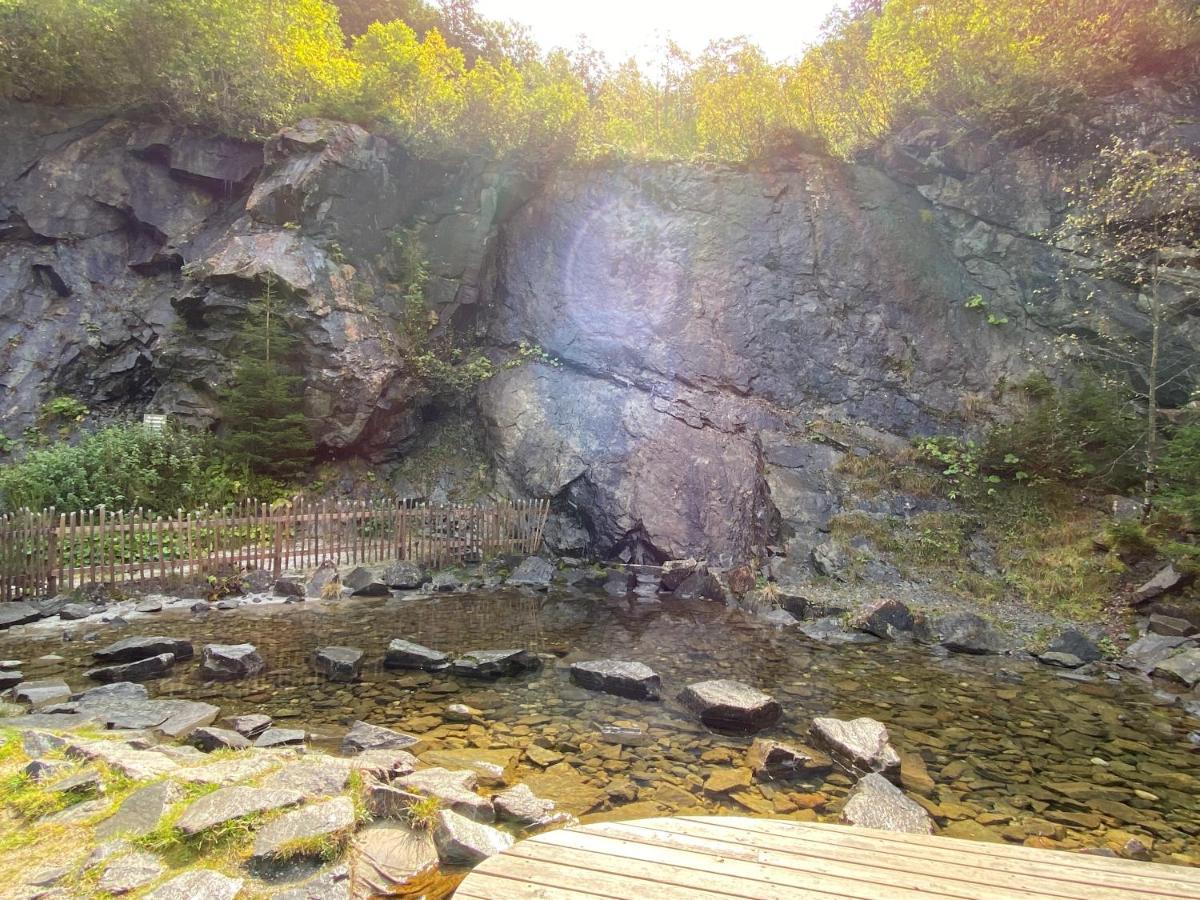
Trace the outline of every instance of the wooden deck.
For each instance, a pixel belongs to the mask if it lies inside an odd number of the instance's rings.
[[[786,898],[860,898],[866,900],[944,897],[1001,900],[1008,898],[1082,898],[1089,900],[1128,900],[1132,898],[1200,898],[1200,870],[1080,854],[939,837],[914,836],[834,825],[736,817],[675,817],[599,823],[546,833],[520,842],[506,852],[486,860],[469,874],[455,893],[456,900],[582,900],[599,897],[668,900],[727,897],[779,900]]]

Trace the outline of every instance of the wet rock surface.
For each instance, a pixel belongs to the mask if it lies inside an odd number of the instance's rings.
[[[935,627],[943,646],[953,652],[977,655],[997,654],[1003,652],[1005,645],[1003,637],[996,628],[979,616],[972,613],[957,613],[949,615],[938,621]]]
[[[449,866],[472,866],[487,858],[511,847],[514,841],[511,836],[497,829],[466,817],[451,810],[440,810],[433,835],[440,862]]]
[[[340,682],[353,682],[359,678],[363,663],[364,653],[361,649],[352,647],[321,647],[314,653],[313,664],[315,669],[333,681]]]
[[[639,700],[658,700],[661,688],[661,677],[643,663],[614,660],[577,661],[570,666],[571,679],[582,687]]]
[[[899,755],[889,742],[890,736],[886,726],[876,720],[864,717],[846,721],[825,717],[818,717],[813,720],[810,729],[811,738],[844,766],[855,771],[882,774],[894,780],[899,777],[901,761]]]
[[[403,639],[394,639],[388,645],[384,660],[384,667],[398,669],[422,669],[430,671],[436,671],[446,668],[450,665],[450,659],[446,654]]]
[[[194,648],[190,641],[178,638],[157,636],[143,637],[135,636],[121,640],[93,652],[97,661],[105,663],[125,663],[165,654],[171,654],[175,660],[185,660],[194,657]]]
[[[420,741],[417,737],[380,726],[357,720],[343,738],[341,744],[342,752],[349,754],[372,750],[402,750],[412,746]]]
[[[698,715],[703,723],[714,730],[741,733],[748,733],[761,730],[775,724],[782,714],[781,706],[774,698],[743,683],[731,680],[719,679],[691,684],[681,692],[678,699],[687,708]]]
[[[541,660],[534,654],[526,650],[479,650],[467,653],[453,660],[450,671],[454,674],[465,677],[493,680],[504,676],[516,676],[537,670],[541,667]]]
[[[209,645],[204,647],[202,660],[200,669],[202,676],[215,680],[222,681],[251,677],[260,673],[265,669],[265,662],[253,644],[245,643],[230,645]]]
[[[931,834],[934,830],[933,822],[924,808],[905,796],[902,790],[880,775],[868,774],[858,781],[850,793],[841,813],[841,821],[846,824],[880,830],[916,834]]]

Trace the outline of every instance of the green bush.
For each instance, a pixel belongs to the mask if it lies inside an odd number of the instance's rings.
[[[1158,475],[1161,488],[1157,500],[1162,507],[1185,518],[1191,530],[1200,530],[1200,423],[1178,428],[1165,445],[1159,462]]]

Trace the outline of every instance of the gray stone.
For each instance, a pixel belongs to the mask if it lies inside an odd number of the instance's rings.
[[[251,859],[259,861],[290,857],[296,854],[290,847],[294,842],[325,838],[333,838],[347,833],[355,827],[355,812],[352,800],[348,797],[337,797],[326,801],[310,804],[288,812],[266,824],[258,831],[252,850]]]
[[[135,606],[135,612],[147,614],[161,612],[163,608],[163,601],[156,598],[154,599],[147,599],[140,602]]]
[[[293,729],[277,727],[270,727],[262,732],[254,741],[254,746],[258,748],[268,748],[286,746],[295,746],[304,744],[306,737],[306,732],[301,729]]]
[[[352,595],[359,596],[387,596],[390,592],[389,585],[379,576],[369,568],[359,566],[355,568],[342,579],[342,586],[351,591]]]
[[[13,687],[13,697],[16,701],[29,704],[35,707],[57,702],[68,700],[71,695],[70,689],[64,681],[57,679],[47,679],[22,682]]]
[[[304,598],[306,592],[305,587],[302,583],[295,579],[287,578],[280,578],[274,582],[273,591],[276,596],[295,598]]]
[[[1189,637],[1197,634],[1200,630],[1188,620],[1176,617],[1160,614],[1153,614],[1149,617],[1148,628],[1149,633],[1167,636]]]
[[[220,707],[205,703],[190,701],[159,701],[173,703],[173,708],[170,717],[156,727],[156,731],[168,738],[179,739],[187,736],[193,729],[210,724],[215,721],[220,712]]]
[[[403,750],[418,743],[420,739],[415,736],[361,721],[355,721],[342,740],[341,749],[343,753],[350,754],[371,750]]]
[[[1172,655],[1176,649],[1190,642],[1190,638],[1179,636],[1168,636],[1149,633],[1142,636],[1126,648],[1124,656],[1117,663],[1124,668],[1132,669],[1149,674],[1162,662]]]
[[[306,593],[308,597],[317,598],[323,598],[329,590],[335,590],[337,595],[340,595],[340,578],[336,566],[328,562],[322,564],[314,573],[306,585]]]
[[[90,669],[85,672],[85,676],[94,680],[107,683],[125,681],[144,680],[162,677],[170,672],[175,662],[175,656],[171,653],[163,653],[158,655],[136,660],[132,662]]]
[[[419,588],[428,581],[428,576],[420,565],[406,561],[398,561],[385,566],[378,577],[390,588],[401,590],[411,590]]]
[[[428,583],[428,589],[433,592],[454,592],[463,590],[465,586],[463,581],[456,573],[449,571],[435,573]]]
[[[892,599],[883,599],[876,602],[856,617],[854,624],[857,629],[884,639],[894,639],[900,636],[912,634],[914,626],[914,618],[909,608],[902,602]]]
[[[771,609],[760,616],[761,620],[768,624],[778,628],[784,628],[794,626],[799,624],[797,618],[791,613],[783,609]]]
[[[893,780],[900,778],[900,756],[890,744],[888,730],[881,722],[865,717],[847,721],[826,717],[817,717],[810,724],[810,735],[817,746],[829,752],[838,763],[851,770],[862,773],[878,773]]]
[[[251,746],[250,741],[244,736],[235,731],[212,727],[200,727],[193,730],[188,737],[188,742],[206,753],[224,749],[245,749]]]
[[[539,669],[542,661],[535,654],[526,650],[480,650],[467,652],[452,662],[451,673],[460,676],[493,680],[501,677],[516,676]]]
[[[465,817],[451,810],[442,809],[439,813],[433,836],[439,859],[445,866],[473,866],[493,855],[508,849],[515,842],[511,836],[495,828]]]
[[[144,900],[235,900],[243,886],[245,880],[227,876],[212,870],[200,869],[185,872],[146,894]]]
[[[506,580],[506,584],[512,586],[521,586],[544,590],[548,589],[555,572],[554,565],[541,557],[531,556],[522,561],[512,572]]]
[[[350,856],[351,889],[355,897],[396,896],[419,896],[427,889],[432,887],[438,876],[439,864],[438,854],[431,832],[427,830],[417,830],[399,822],[379,822],[359,832],[353,843]]]
[[[389,644],[385,653],[384,666],[391,669],[420,669],[428,671],[437,671],[447,668],[450,664],[449,657],[445,654],[421,645],[401,639],[394,639]]]
[[[58,616],[65,621],[74,621],[84,619],[97,614],[103,610],[103,608],[89,604],[72,602],[64,604],[59,611]]]
[[[1062,652],[1048,651],[1038,656],[1038,660],[1045,664],[1062,668],[1075,669],[1085,665],[1085,661],[1073,654]]]
[[[659,698],[661,683],[660,676],[643,663],[603,659],[573,663],[570,668],[571,679],[577,684],[588,689],[640,700],[654,700]]]
[[[72,695],[71,700],[83,706],[96,705],[102,705],[112,700],[118,699],[127,700],[147,700],[149,696],[148,689],[142,684],[134,682],[114,682],[91,688]]]
[[[497,821],[518,823],[529,830],[538,830],[554,825],[565,824],[567,820],[573,818],[566,814],[556,812],[554,801],[537,797],[527,785],[519,784],[491,797]]]
[[[933,822],[925,810],[884,777],[872,773],[861,778],[851,791],[841,813],[841,823],[866,828],[914,834],[933,834]]]
[[[678,696],[679,701],[688,709],[699,716],[703,723],[714,730],[737,733],[750,733],[775,725],[782,713],[781,706],[774,698],[743,683],[731,680],[720,679],[694,683],[686,687]]]
[[[671,592],[673,598],[681,600],[707,600],[723,602],[727,599],[726,591],[717,578],[704,567],[699,567],[683,580],[675,590]]]
[[[474,791],[478,778],[475,772],[467,770],[452,771],[441,767],[433,767],[417,771],[395,780],[392,786],[403,791],[437,798],[447,808],[477,821],[490,822],[494,820],[494,811],[489,800],[478,795]]]
[[[617,744],[625,746],[645,746],[653,742],[652,735],[640,728],[608,725],[600,725],[597,729],[597,736],[601,742]]]
[[[323,756],[313,756],[296,763],[290,764],[268,775],[259,781],[258,786],[267,789],[276,789],[297,791],[307,797],[336,795],[346,789],[352,769],[347,760]]]
[[[255,738],[272,725],[272,720],[270,716],[263,714],[246,714],[228,717],[224,720],[230,728],[245,737]]]
[[[215,644],[204,646],[200,671],[202,677],[213,680],[235,680],[254,676],[265,670],[265,663],[253,644],[221,645]]]
[[[276,790],[234,785],[221,788],[194,801],[184,810],[176,824],[180,831],[187,836],[195,835],[221,824],[253,814],[263,813],[299,804],[303,799],[303,795],[293,790]]]
[[[119,895],[131,892],[155,881],[166,871],[166,866],[153,854],[145,851],[135,850],[124,855],[109,860],[97,884],[99,890],[111,895]]]
[[[47,791],[55,793],[67,793],[80,795],[79,799],[92,795],[105,793],[105,784],[99,773],[92,769],[86,769],[73,775],[45,786]]]
[[[101,762],[134,780],[147,780],[174,772],[178,767],[177,763],[160,753],[136,748],[125,742],[106,740],[89,740],[73,736],[66,738],[65,751],[71,757]]]
[[[318,648],[313,655],[313,667],[332,681],[347,683],[354,682],[360,677],[364,653],[360,648],[334,646]]]
[[[41,781],[58,777],[71,768],[71,763],[63,760],[49,760],[33,759],[23,767],[22,772],[29,778],[35,781]]]
[[[815,778],[826,774],[832,769],[832,760],[825,754],[812,748],[787,744],[777,741],[758,738],[754,740],[746,754],[746,763],[756,778],[778,780]]]
[[[31,603],[23,601],[0,602],[0,631],[11,627],[36,621],[42,617],[41,612],[38,607]]]
[[[832,540],[826,540],[814,547],[811,553],[811,561],[814,571],[819,575],[843,581],[843,576],[849,565],[849,555],[846,550],[839,542]]]
[[[977,615],[970,613],[955,613],[940,619],[936,624],[935,629],[940,636],[942,645],[953,652],[980,655],[1001,653],[1004,649],[1004,640],[996,628]]]
[[[837,616],[826,616],[800,625],[800,631],[813,640],[823,643],[835,644],[852,643],[873,643],[879,640],[877,636],[864,632],[847,630]]]
[[[1140,586],[1134,593],[1131,601],[1133,605],[1141,605],[1184,586],[1192,580],[1190,573],[1180,572],[1170,563],[1163,568],[1151,579]]]
[[[171,653],[177,661],[188,659],[194,655],[193,645],[190,641],[178,638],[158,636],[150,637],[132,637],[121,640],[93,652],[93,656],[100,662],[111,663],[125,663]]]
[[[0,669],[0,691],[4,691],[24,681],[24,675],[20,670]]]
[[[340,864],[322,872],[300,884],[271,894],[271,900],[351,900],[351,876],[348,866]]]
[[[660,586],[663,591],[673,592],[702,565],[694,558],[685,559],[669,560],[663,564],[660,576]]]
[[[101,841],[107,841],[122,836],[138,836],[152,831],[173,804],[182,797],[182,789],[172,781],[166,780],[152,783],[136,790],[124,800],[113,815],[101,822],[96,829],[96,838]]]
[[[1194,647],[1172,655],[1158,664],[1153,671],[1154,675],[1167,678],[1180,683],[1189,688],[1196,686],[1200,681],[1200,648]]]
[[[1103,658],[1103,653],[1093,640],[1078,629],[1069,628],[1062,631],[1047,647],[1047,653],[1065,654],[1074,656],[1084,663],[1096,661]]]

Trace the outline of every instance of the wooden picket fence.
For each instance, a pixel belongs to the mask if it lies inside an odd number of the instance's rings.
[[[205,576],[252,568],[268,569],[277,578],[283,571],[313,568],[328,560],[338,565],[407,560],[439,567],[510,553],[531,555],[539,550],[550,501],[544,500],[502,502],[488,505],[436,504],[408,501],[313,501],[298,497],[283,506],[249,501],[217,511],[178,512],[175,516],[156,516],[143,510],[109,511],[103,508],[71,513],[24,510],[0,516],[0,600],[50,596],[90,582],[115,583],[183,576]]]

